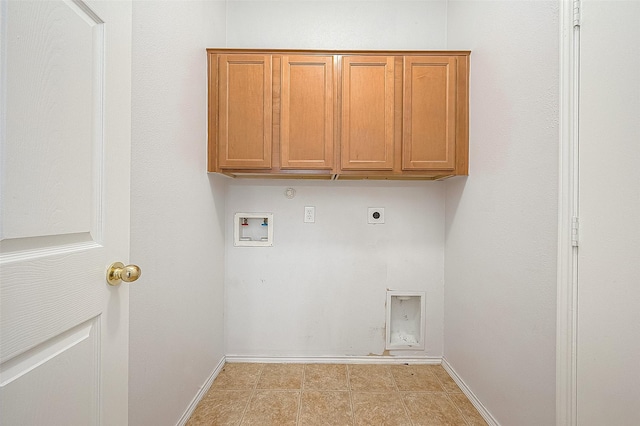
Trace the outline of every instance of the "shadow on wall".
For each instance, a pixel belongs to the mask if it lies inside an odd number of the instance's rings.
[[[451,178],[446,181],[445,210],[445,245],[449,234],[450,227],[454,223],[457,210],[461,200],[469,177],[467,176],[457,176]]]
[[[211,199],[214,204],[214,208],[216,213],[218,228],[221,235],[225,238],[225,216],[227,191],[228,183],[232,178],[219,174],[209,173],[207,174],[210,186],[211,194]]]

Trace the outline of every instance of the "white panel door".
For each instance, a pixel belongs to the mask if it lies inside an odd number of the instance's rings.
[[[105,282],[106,269],[114,261],[129,261],[129,215],[131,51],[131,3],[127,1],[101,1],[61,0],[37,1],[10,0],[0,2],[1,77],[0,116],[1,157],[0,186],[0,425],[127,425],[128,385],[128,283],[113,288]]]
[[[579,219],[577,333],[577,424],[581,426],[601,425],[640,426],[640,0],[621,1],[583,0],[580,33],[580,139]]]

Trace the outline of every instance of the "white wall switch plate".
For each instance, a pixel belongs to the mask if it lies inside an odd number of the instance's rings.
[[[368,209],[368,223],[371,224],[383,224],[385,223],[384,214],[384,208],[382,207],[371,207],[369,208]]]

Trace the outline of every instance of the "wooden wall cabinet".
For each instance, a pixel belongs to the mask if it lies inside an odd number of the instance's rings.
[[[342,60],[341,151],[341,170],[393,170],[394,142],[394,58],[390,56],[344,56]]]
[[[456,123],[456,90],[457,70],[455,57],[446,57],[406,56],[404,60],[404,72],[402,166],[402,170],[430,170],[434,169],[451,170],[455,169]]]
[[[219,56],[218,91],[218,109],[219,117],[217,129],[217,145],[218,167],[223,168],[252,169],[271,169],[272,133],[272,84],[271,55],[266,54],[256,55],[223,55]]]
[[[468,110],[469,52],[421,51],[302,51],[230,49],[208,49],[209,67],[209,147],[208,170],[238,177],[281,177],[339,179],[436,179],[468,174]]]
[[[281,112],[280,119],[280,168],[285,169],[297,169],[308,170],[319,169],[332,170],[334,153],[334,75],[333,56],[285,55],[282,60]]]

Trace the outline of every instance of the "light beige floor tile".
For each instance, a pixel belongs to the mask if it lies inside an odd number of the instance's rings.
[[[338,426],[351,425],[353,421],[349,391],[325,391],[305,390],[302,394],[300,415],[298,424],[306,426],[324,426],[333,425]]]
[[[426,365],[391,365],[390,369],[396,384],[400,391],[431,391],[435,392],[444,391],[443,387],[433,372],[434,366]]]
[[[226,426],[227,425],[238,425],[242,418],[243,413],[249,401],[252,391],[250,390],[212,390],[203,398],[187,423],[187,426],[214,425]]]
[[[402,365],[274,364],[234,363],[226,364],[188,422],[187,426],[216,425],[258,425],[262,426],[301,425],[376,425],[487,426],[485,421],[441,366],[429,365]]]
[[[450,376],[444,368],[440,366],[438,366],[432,370],[442,385],[446,392],[451,393],[462,393],[461,389],[460,389],[456,383]]]
[[[378,392],[374,393],[364,392],[352,392],[352,399],[355,422],[356,426],[376,425],[395,426],[410,426],[411,423],[406,413],[399,392]]]
[[[459,409],[462,413],[464,417],[467,421],[469,425],[474,426],[486,426],[487,424],[485,420],[481,416],[473,405],[463,393],[456,393],[448,395],[450,398]]]
[[[279,426],[296,425],[300,392],[298,391],[255,390],[252,396],[242,421],[242,425]]]
[[[396,390],[396,388],[388,366],[384,365],[348,365],[349,378],[349,382],[351,390],[362,391],[391,391]]]
[[[445,392],[426,392],[422,393],[414,392],[406,392],[402,394],[403,400],[409,412],[410,418],[414,426],[466,426],[466,422],[456,407],[449,399]]]
[[[346,365],[330,364],[310,364],[305,365],[304,374],[304,389],[327,390],[348,390],[347,377],[347,369]]]
[[[292,389],[299,390],[302,386],[302,382],[304,366],[303,364],[264,364],[260,378],[257,385],[257,389]]]
[[[225,389],[238,389],[253,389],[258,381],[259,376],[264,364],[248,363],[227,363],[223,368],[213,383],[211,388],[216,390]]]

